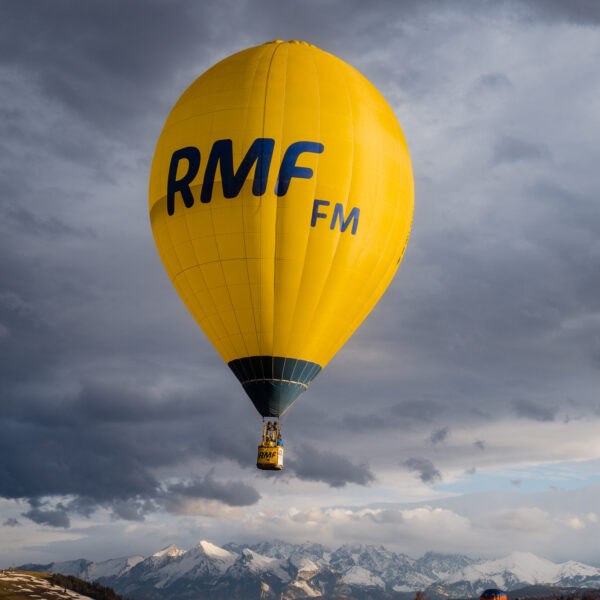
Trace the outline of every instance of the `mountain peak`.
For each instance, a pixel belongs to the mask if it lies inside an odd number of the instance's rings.
[[[201,540],[192,550],[198,549],[202,551],[205,555],[209,557],[223,560],[224,559],[229,559],[235,556],[233,553],[206,540]]]
[[[154,558],[161,558],[165,556],[172,557],[181,556],[179,555],[185,554],[185,551],[178,548],[173,544],[170,545],[157,552],[151,555]]]

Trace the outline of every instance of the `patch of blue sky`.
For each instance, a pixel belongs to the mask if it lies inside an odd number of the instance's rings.
[[[593,483],[600,482],[600,459],[586,461],[560,463],[545,465],[479,470],[472,473],[467,472],[451,482],[438,484],[434,486],[435,491],[456,494],[496,491],[512,491],[533,492],[546,491],[550,489],[575,489]]]

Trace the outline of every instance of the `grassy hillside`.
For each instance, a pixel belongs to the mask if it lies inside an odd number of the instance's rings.
[[[69,577],[28,571],[6,570],[0,570],[0,600],[88,600],[92,598],[98,600],[122,600],[120,596],[116,595],[112,589],[103,587],[95,583],[89,583],[74,577]]]
[[[0,600],[19,600],[27,598],[38,599],[50,599],[57,600],[63,596],[55,595],[56,592],[53,593],[52,586],[48,580],[51,574],[44,574],[25,571],[16,571],[9,570],[5,571],[0,571]]]

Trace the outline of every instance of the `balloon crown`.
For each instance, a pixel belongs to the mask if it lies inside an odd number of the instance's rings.
[[[275,44],[280,44],[287,43],[301,45],[310,47],[314,47],[314,45],[304,41],[296,40],[288,40],[290,41],[286,42],[283,40],[276,39],[268,42],[264,42],[266,43],[262,45]]]

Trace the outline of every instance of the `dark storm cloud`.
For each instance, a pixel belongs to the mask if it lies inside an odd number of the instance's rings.
[[[556,408],[545,406],[535,402],[523,399],[513,400],[513,406],[516,413],[519,417],[543,422],[548,421],[553,421],[557,412]]]
[[[233,425],[216,428],[204,418],[209,411],[216,419],[224,413],[211,405],[185,396],[150,399],[122,384],[115,387],[89,385],[73,398],[28,398],[28,402],[8,402],[0,418],[5,433],[0,440],[0,456],[5,457],[0,463],[0,496],[8,498],[31,497],[32,509],[23,515],[37,522],[63,527],[69,526],[68,512],[89,517],[99,506],[109,509],[115,517],[130,520],[143,520],[144,515],[165,506],[165,494],[160,482],[151,472],[152,468],[178,465],[195,458],[216,457],[223,460],[220,449],[235,437],[233,428],[237,429],[238,445],[233,444],[224,455],[248,464],[248,447],[253,447],[242,427]],[[254,502],[260,497],[254,488],[244,483],[228,482],[222,483],[210,475],[187,486],[174,487],[169,491],[173,494],[209,497],[234,506]],[[52,495],[76,496],[72,501],[52,510],[43,508],[34,498]],[[37,448],[35,461],[31,461],[32,448]]]
[[[321,481],[332,487],[343,487],[347,484],[352,483],[360,485],[367,485],[375,480],[374,475],[366,464],[354,464],[347,458],[336,453],[319,450],[312,446],[305,445],[295,449],[293,456],[286,461],[286,469],[300,479],[312,481]]]
[[[431,461],[427,459],[419,457],[413,457],[406,460],[403,464],[409,471],[417,473],[422,482],[427,483],[434,483],[437,481],[441,480],[441,474],[439,470],[435,468],[435,467]]]
[[[2,454],[11,458],[0,464],[0,495],[11,498],[57,494],[78,494],[98,500],[107,500],[115,494],[122,497],[140,494],[151,495],[158,485],[156,480],[145,468],[154,461],[148,456],[146,465],[139,459],[146,449],[151,450],[150,440],[143,440],[144,434],[138,430],[138,440],[129,439],[127,428],[122,425],[112,428],[99,421],[91,421],[79,412],[79,402],[85,401],[85,395],[75,400],[54,403],[43,400],[36,404],[30,400],[27,406],[36,413],[30,416],[22,414],[24,406],[16,401],[3,416],[6,432],[0,443]],[[38,448],[37,461],[31,461],[32,448]],[[169,461],[169,449],[165,448],[165,460]]]
[[[446,440],[450,432],[450,427],[443,427],[432,432],[430,436],[429,441],[434,445],[438,444]]]
[[[124,5],[118,2],[90,2],[83,5],[50,4],[43,2],[32,2],[27,7],[16,5],[4,13],[0,30],[0,61],[7,65],[16,64],[31,75],[41,94],[65,107],[73,117],[96,128],[120,137],[137,129],[151,106],[159,102],[161,85],[175,74],[172,67],[181,56],[198,61],[214,36],[211,19],[206,13],[201,17],[188,2],[177,1],[166,4],[152,0],[142,4],[135,2]],[[70,158],[89,159],[98,148],[88,143],[81,143],[79,152],[67,154]],[[54,140],[59,147],[65,145],[65,137],[74,142],[74,131],[65,131]],[[191,45],[194,49],[194,56],[189,56]],[[23,35],[28,32],[35,31],[35,35]]]
[[[44,509],[45,504],[35,499],[30,499],[29,502],[31,506],[31,509],[23,514],[23,516],[39,524],[59,528],[66,528],[70,527],[70,521],[65,507],[61,503],[57,504],[56,508]]]
[[[216,384],[178,385],[163,393],[155,391],[161,384],[156,360],[185,350],[167,344],[169,337],[161,334],[147,347],[130,332],[125,338],[109,321],[104,342],[95,335],[94,345],[86,339],[106,301],[77,272],[76,252],[69,251],[72,273],[67,278],[62,267],[51,275],[40,268],[26,266],[26,257],[7,251],[0,262],[0,271],[15,289],[0,290],[0,322],[8,342],[0,346],[3,365],[3,395],[0,417],[3,433],[0,439],[0,496],[8,498],[34,498],[52,495],[66,495],[75,497],[57,510],[35,506],[24,515],[36,522],[68,527],[68,513],[90,517],[99,506],[110,510],[116,518],[140,520],[150,511],[162,508],[154,501],[162,498],[161,482],[151,473],[152,468],[179,465],[191,460],[233,460],[248,467],[248,448],[255,447],[255,436],[235,413],[248,411],[248,403],[243,401],[232,404]],[[55,226],[23,233],[66,238],[68,245],[88,244],[84,236],[73,236],[71,231]],[[128,322],[120,329],[125,329],[145,312],[142,306]],[[64,326],[65,316],[74,314],[73,329]],[[125,307],[117,305],[108,314],[119,315]],[[66,375],[67,387],[57,374],[62,371]],[[89,368],[96,361],[103,367]],[[228,377],[227,368],[222,365],[224,377]],[[88,320],[86,309],[95,314]],[[242,484],[243,494],[249,490]],[[55,243],[52,252],[60,249]]]

